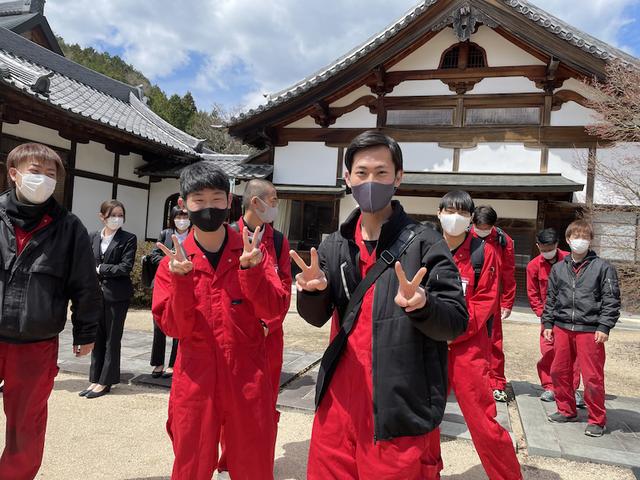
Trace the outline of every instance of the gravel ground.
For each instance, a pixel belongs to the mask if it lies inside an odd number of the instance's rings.
[[[161,480],[169,478],[173,458],[170,443],[164,428],[168,396],[165,391],[136,386],[119,385],[111,394],[99,399],[87,400],[76,395],[86,385],[86,378],[61,372],[50,400],[50,413],[44,461],[38,479],[53,480],[75,478],[115,480]],[[282,412],[275,465],[275,480],[295,479],[302,480],[306,477],[305,466],[313,416],[304,413]],[[640,371],[629,367],[640,362],[640,332],[614,331],[606,348],[608,355],[606,369],[608,393],[626,396],[640,396]],[[633,480],[637,477],[629,470],[607,466],[528,456],[525,449],[521,449],[519,456],[527,480],[609,480]],[[538,356],[538,326],[507,321],[504,328],[508,378],[537,382],[535,366]],[[471,441],[443,441],[443,455],[446,465],[443,478],[447,480],[486,480],[485,475]],[[324,351],[329,333],[328,325],[320,329],[308,326],[292,311],[285,322],[287,348],[310,351]],[[130,311],[126,329],[151,331],[152,325],[149,311]],[[524,445],[517,417],[517,409],[513,406],[510,410],[519,445]],[[4,416],[0,416],[0,432],[4,427]]]

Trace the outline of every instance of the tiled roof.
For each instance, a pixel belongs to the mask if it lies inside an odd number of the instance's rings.
[[[26,13],[32,13],[32,2],[29,0],[11,0],[9,1],[4,1],[0,2],[0,16],[20,15]],[[36,9],[39,5],[34,2],[33,7]]]
[[[379,34],[371,38],[361,45],[317,72],[284,90],[269,96],[266,103],[239,115],[231,119],[230,125],[236,125],[297,97],[330,79],[394,37],[425,14],[439,0],[424,0],[396,22],[392,24]],[[504,4],[510,7],[515,11],[571,44],[601,59],[608,60],[619,59],[625,62],[640,66],[639,60],[587,34],[540,9],[525,0],[499,0]]]
[[[46,49],[8,30],[0,28],[0,82],[44,102],[48,103],[69,113],[99,122],[112,128],[120,130],[179,152],[197,157],[203,146],[203,140],[197,139],[174,127],[150,110],[140,98],[142,93],[136,88],[117,81],[86,68]]]
[[[2,27],[11,30],[25,23],[38,16],[40,14],[34,13],[30,14],[26,14],[5,16],[0,16],[0,27]]]
[[[518,174],[447,172],[405,172],[402,183],[402,187],[410,186],[428,188],[429,190],[444,191],[459,189],[467,189],[477,191],[491,191],[495,192],[503,191],[540,192],[577,192],[583,190],[584,185],[568,179],[559,174]]]
[[[203,155],[206,160],[213,161],[226,174],[231,178],[242,180],[260,179],[268,177],[273,172],[273,166],[269,165],[263,165],[245,164],[237,159],[229,160],[230,159],[213,158],[218,155]],[[143,166],[137,169],[136,173],[141,176],[152,176],[162,178],[178,178],[181,172],[187,165],[183,163],[169,162],[161,160]],[[242,155],[236,157],[242,157],[246,158],[248,156]],[[218,157],[232,157],[222,155]]]

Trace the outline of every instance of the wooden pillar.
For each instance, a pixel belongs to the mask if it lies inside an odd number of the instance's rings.
[[[464,124],[464,102],[463,97],[462,95],[458,95],[457,100],[457,104],[455,114],[455,119],[454,126],[458,127],[462,127]]]
[[[73,203],[73,199],[75,184],[75,173],[77,149],[77,142],[72,140],[71,142],[71,146],[68,157],[68,163],[66,167],[65,189],[64,194],[64,207],[71,211]]]
[[[118,186],[119,166],[120,158],[120,154],[115,152],[114,167],[113,177],[112,190],[112,198],[115,199],[117,198]]]
[[[454,148],[453,153],[453,164],[452,171],[455,172],[459,172],[460,164],[461,149],[459,148]]]
[[[547,91],[544,100],[544,105],[542,113],[542,126],[551,126],[551,115],[553,104],[553,92]],[[540,173],[548,173],[549,147],[543,144],[541,154],[540,169]]]
[[[339,147],[338,150],[337,159],[336,180],[338,180],[342,178],[342,168],[344,156],[344,147]]]
[[[586,204],[588,209],[591,210],[593,206],[594,200],[595,179],[597,167],[597,147],[590,147],[589,151],[587,167],[587,173],[586,196]]]

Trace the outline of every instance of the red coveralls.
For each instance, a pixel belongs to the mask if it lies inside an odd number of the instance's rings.
[[[276,430],[280,415],[276,408],[279,391],[281,373],[283,361],[284,337],[282,324],[287,313],[286,310],[283,315],[270,324],[274,325],[274,329],[269,331],[265,343],[267,370],[273,390],[273,407],[276,417]],[[283,237],[282,248],[278,259],[274,241],[274,228],[266,223],[263,227],[263,235],[260,244],[264,246],[272,259],[277,259],[276,269],[284,290],[287,294],[287,311],[290,304],[292,283],[291,264],[289,254],[290,247],[287,238]],[[221,453],[218,467],[218,471],[228,471],[224,435],[221,438]],[[236,222],[241,233],[245,226],[243,216]],[[275,449],[276,435],[273,439],[273,451],[275,456]]]
[[[494,247],[485,243],[484,254],[484,265],[477,285],[475,285],[475,275],[471,259],[471,247],[472,235],[469,235],[452,256],[460,272],[469,314],[469,324],[465,333],[449,344],[449,384],[455,395],[470,432],[472,440],[486,473],[491,480],[518,480],[522,479],[519,463],[509,434],[495,419],[497,413],[496,406],[489,384],[489,375],[486,351],[489,345],[489,339],[486,333],[486,323],[495,310],[498,299],[498,256]],[[426,455],[430,458],[440,458],[440,442],[433,442],[431,451]]]
[[[184,276],[170,274],[168,267],[169,257],[163,259],[156,274],[153,301],[153,313],[166,334],[181,341],[170,396],[167,429],[173,443],[175,457],[172,480],[210,480],[218,463],[218,446],[221,427],[225,427],[228,468],[232,478],[240,480],[273,480],[273,464],[272,439],[275,435],[275,420],[272,403],[273,390],[265,366],[265,342],[261,319],[274,328],[287,308],[287,295],[266,250],[262,247],[264,258],[260,265],[246,270],[240,269],[239,260],[243,250],[241,234],[226,226],[227,242],[216,271],[196,244],[193,230],[182,245],[194,266],[192,272]]]
[[[52,339],[34,343],[18,344],[0,342],[0,378],[4,379],[3,401],[6,418],[6,428],[5,447],[0,460],[0,479],[23,480],[31,480],[35,478],[42,462],[48,413],[47,403],[54,385],[54,379],[58,372],[57,362],[58,352],[58,337]],[[16,253],[19,255],[35,233],[48,225],[51,221],[51,217],[45,216],[37,227],[30,232],[23,231],[14,225],[16,240]]]
[[[542,317],[547,296],[548,280],[553,265],[540,254],[530,262],[527,267],[527,294],[531,308],[539,319]],[[541,384],[544,390],[553,390],[553,384],[551,376],[551,368],[554,356],[554,343],[546,340],[543,335],[544,325],[541,325],[540,340],[540,344],[541,358],[537,364],[537,369]],[[573,380],[574,390],[578,389],[580,382],[580,374],[577,359],[574,365],[574,375]],[[559,249],[556,258],[556,263],[562,261],[569,253]]]
[[[501,308],[512,310],[515,300],[516,289],[515,272],[515,252],[513,239],[503,231],[506,241],[506,246],[502,247],[499,243],[498,234],[495,227],[489,236],[485,238],[486,242],[494,247],[498,255],[498,268],[500,283],[500,302],[496,305],[496,309],[493,317],[491,341],[489,355],[489,363],[490,385],[492,390],[502,390],[506,389],[505,360],[503,345],[503,334],[501,314]],[[476,237],[475,227],[471,230]]]
[[[374,442],[374,429],[372,371],[372,314],[375,284],[365,293],[360,314],[348,339],[347,345],[315,416],[309,453],[307,480],[355,480],[359,479],[392,480],[436,480],[438,470],[436,466],[427,464],[421,458],[423,452],[430,448],[430,443],[438,442],[437,430],[421,436],[396,438],[392,440]],[[363,278],[376,261],[376,252],[369,253],[361,236],[361,224],[359,219],[356,229],[355,240],[360,250],[360,266]],[[332,339],[339,327],[337,318],[334,314],[332,326]]]

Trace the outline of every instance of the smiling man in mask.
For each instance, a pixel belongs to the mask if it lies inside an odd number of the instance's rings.
[[[323,241],[318,251],[311,249],[311,264],[307,265],[293,250],[290,254],[303,271],[296,276],[299,314],[310,324],[320,327],[332,318],[332,341],[322,359],[316,390],[316,410],[308,462],[308,480],[375,478],[405,480],[436,479],[439,471],[438,459],[421,458],[431,443],[440,441],[435,430],[442,420],[446,401],[447,375],[447,343],[465,331],[468,319],[460,277],[446,243],[436,231],[418,224],[405,213],[400,203],[391,200],[403,176],[402,152],[396,141],[380,132],[368,131],[353,140],[345,154],[346,182],[359,206],[336,232]]]
[[[0,320],[0,377],[5,381],[3,401],[7,427],[4,451],[0,460],[0,479],[29,480],[35,478],[42,460],[47,419],[47,404],[57,372],[58,336],[65,326],[69,301],[73,326],[73,351],[77,357],[90,354],[95,340],[97,326],[102,314],[102,302],[88,233],[79,219],[59,205],[53,197],[57,181],[65,176],[64,166],[58,155],[51,149],[43,145],[32,143],[18,146],[8,154],[7,163],[12,188],[0,196]]]
[[[288,309],[290,292],[284,291],[273,261],[260,241],[261,228],[257,227],[251,241],[246,227],[239,233],[224,223],[231,203],[229,179],[213,162],[202,161],[186,167],[181,173],[179,207],[187,209],[193,228],[182,245],[174,234],[174,252],[161,243],[156,244],[167,255],[160,263],[155,279],[152,312],[163,331],[180,342],[170,395],[167,429],[172,440],[175,458],[171,480],[210,480],[217,466],[220,433],[224,425],[228,472],[232,478],[242,480],[273,480],[273,454],[272,439],[275,435],[275,419],[269,375],[265,365],[265,333],[281,320]]]

